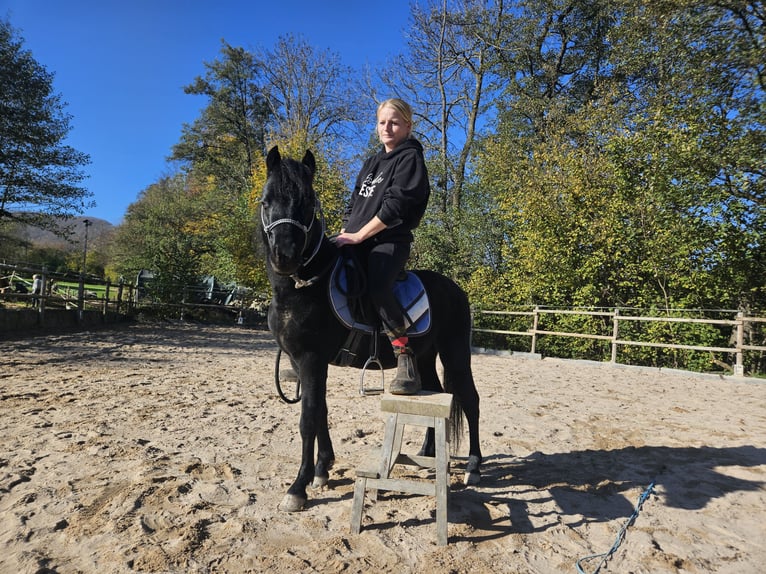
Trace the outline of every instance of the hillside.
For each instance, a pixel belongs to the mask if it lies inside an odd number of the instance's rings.
[[[66,250],[80,246],[84,238],[85,226],[83,221],[87,220],[91,222],[88,228],[88,239],[89,243],[97,244],[104,236],[109,234],[115,227],[106,220],[92,217],[78,216],[66,220],[62,218],[59,223],[59,229],[63,230],[70,229],[69,240],[50,231],[27,225],[20,226],[13,235],[35,247],[52,247]]]

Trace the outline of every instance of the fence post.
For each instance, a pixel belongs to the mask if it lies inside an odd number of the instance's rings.
[[[744,376],[743,348],[744,342],[744,317],[743,312],[739,311],[736,318],[736,359],[734,369],[734,376]]]
[[[41,278],[42,283],[40,289],[39,298],[37,299],[38,307],[38,322],[40,326],[43,326],[45,321],[45,305],[47,297],[48,285],[47,269],[44,265],[42,269]]]
[[[539,306],[535,306],[533,313],[532,339],[531,346],[531,352],[532,354],[536,353],[536,348],[537,334],[539,311]]]
[[[110,280],[107,280],[105,288],[104,300],[103,305],[103,315],[107,317],[109,305],[110,299],[110,290],[111,284]]]
[[[84,318],[84,273],[80,272],[79,276],[78,295],[77,303],[78,317],[78,322],[83,324]]]
[[[121,309],[123,293],[124,285],[124,281],[123,277],[119,277],[118,292],[116,302],[116,312],[119,313]]]
[[[615,308],[613,318],[613,328],[611,350],[611,363],[614,364],[616,363],[617,353],[617,343],[619,331],[619,308]]]
[[[137,287],[134,287],[134,285],[129,283],[128,286],[129,295],[128,296],[128,312],[132,313],[137,306]]]

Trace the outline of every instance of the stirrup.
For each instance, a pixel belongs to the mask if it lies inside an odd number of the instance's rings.
[[[371,356],[366,361],[361,369],[360,380],[360,395],[365,396],[373,394],[381,394],[384,392],[385,382],[385,378],[383,365],[378,356],[378,339],[377,334],[373,333],[373,347]],[[380,371],[381,375],[380,387],[366,389],[365,387],[364,380],[365,374],[368,368],[375,363]]]
[[[376,357],[371,356],[367,360],[362,368],[360,378],[360,395],[365,396],[375,394],[383,394],[385,382],[385,377],[382,362]],[[366,389],[364,381],[365,372],[372,364],[376,364],[381,374],[380,387]]]

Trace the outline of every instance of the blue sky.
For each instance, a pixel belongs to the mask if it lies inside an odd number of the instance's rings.
[[[67,143],[90,156],[92,163],[84,169],[89,176],[83,185],[94,194],[96,205],[84,214],[117,224],[141,191],[168,172],[167,157],[180,136],[182,125],[194,121],[206,103],[203,97],[183,94],[183,86],[204,73],[204,63],[218,59],[222,40],[247,49],[272,48],[280,35],[292,34],[305,38],[315,49],[337,52],[345,65],[357,68],[379,65],[401,50],[409,18],[409,0],[388,0],[383,4],[359,0],[105,0],[0,0],[0,18],[8,19],[36,60],[54,74],[54,89],[68,105],[64,110],[72,116],[72,129]]]

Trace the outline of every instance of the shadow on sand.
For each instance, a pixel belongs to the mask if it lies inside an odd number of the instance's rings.
[[[633,512],[637,499],[636,489],[644,490],[652,481],[661,493],[662,502],[667,506],[690,510],[703,509],[711,500],[736,491],[751,491],[763,488],[764,482],[741,479],[725,474],[725,467],[753,467],[766,464],[766,449],[746,446],[724,448],[644,446],[605,451],[589,450],[550,454],[535,452],[524,458],[498,455],[485,458],[481,486],[477,488],[460,488],[450,496],[449,522],[469,524],[477,530],[477,536],[466,537],[474,542],[506,536],[544,531],[565,521],[571,528],[591,522],[604,522],[629,517]],[[625,493],[631,491],[630,499]]]

